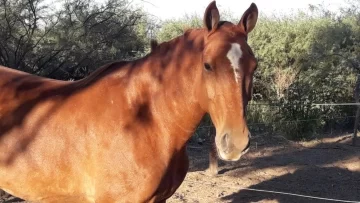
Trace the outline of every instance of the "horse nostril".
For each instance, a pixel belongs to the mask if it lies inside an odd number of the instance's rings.
[[[226,149],[228,147],[230,138],[228,134],[226,133],[221,139],[221,145],[224,146],[222,147]]]

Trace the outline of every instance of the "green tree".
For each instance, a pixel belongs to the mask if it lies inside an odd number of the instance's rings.
[[[61,7],[57,10],[45,4],[43,0],[24,0],[12,1],[2,0],[0,4],[0,28],[0,63],[5,66],[48,77],[60,79],[78,79],[83,77],[88,73],[108,61],[115,60],[125,60],[137,57],[143,53],[148,43],[145,22],[149,21],[147,15],[139,9],[133,8],[128,0],[109,0],[100,5],[93,0],[69,0],[61,2]]]
[[[157,30],[156,35],[156,39],[161,42],[166,41],[168,41],[174,38],[183,34],[187,29],[199,28],[203,27],[202,20],[199,16],[194,14],[195,15],[186,15],[179,19],[172,19],[162,22],[160,28]]]
[[[353,94],[353,88],[356,82],[359,52],[359,24],[358,10],[351,6],[339,16],[320,6],[311,6],[312,13],[298,12],[291,16],[261,16],[256,28],[249,37],[249,43],[258,59],[259,64],[254,80],[254,101],[250,104],[248,114],[249,123],[268,123],[267,129],[271,129],[284,134],[293,139],[300,139],[310,137],[332,126],[332,121],[345,125],[349,120],[337,120],[335,118],[353,116],[353,110],[349,107],[338,106],[320,107],[312,104],[316,103],[351,102]],[[201,17],[194,15],[172,20],[165,21],[157,33],[157,40],[162,41],[167,41],[181,34],[190,27],[197,28],[202,26]],[[238,23],[234,20],[229,13],[230,22]]]

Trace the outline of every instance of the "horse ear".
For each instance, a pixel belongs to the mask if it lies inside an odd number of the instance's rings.
[[[215,1],[212,1],[208,6],[206,9],[203,20],[204,25],[207,29],[209,31],[213,31],[217,29],[219,23],[220,17],[218,9]]]
[[[258,9],[255,3],[252,3],[249,8],[245,11],[238,25],[244,30],[246,34],[250,33],[253,29],[255,26],[257,22],[258,16]]]

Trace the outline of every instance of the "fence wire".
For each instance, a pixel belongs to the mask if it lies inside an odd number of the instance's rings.
[[[247,110],[247,125],[252,134],[281,134],[286,137],[291,139],[295,138],[304,138],[308,136],[314,136],[323,133],[327,134],[328,133],[332,134],[334,132],[340,133],[353,131],[353,125],[355,121],[355,111],[347,106],[353,106],[357,107],[360,103],[305,103],[297,102],[285,103],[269,101],[269,103],[253,102],[249,103]],[[210,119],[200,124],[197,129],[196,135],[207,135],[211,134],[210,129],[214,127]]]

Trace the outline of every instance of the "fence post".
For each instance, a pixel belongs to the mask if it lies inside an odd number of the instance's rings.
[[[357,136],[358,127],[360,112],[360,106],[356,106],[357,109],[356,114],[355,122],[354,127],[353,139],[352,142],[353,146],[356,146],[356,142]]]
[[[357,134],[359,121],[360,111],[360,106],[358,105],[356,105],[356,114],[354,126],[353,140],[352,142],[353,146],[357,146],[356,145]],[[357,79],[354,90],[354,95],[355,103],[358,103],[359,101],[359,94],[360,78],[360,74],[358,74],[357,77]]]

